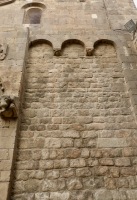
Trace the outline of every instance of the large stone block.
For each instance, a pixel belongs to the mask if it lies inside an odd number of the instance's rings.
[[[95,200],[105,200],[103,199],[108,200],[113,200],[113,198],[111,192],[106,190],[100,190],[96,192],[95,195]]]
[[[137,198],[137,191],[135,190],[129,190],[126,192],[129,200],[132,199],[132,200],[136,200]]]
[[[68,190],[77,190],[82,189],[83,186],[80,180],[81,179],[74,178],[72,178],[67,181],[67,186]]]
[[[48,148],[60,148],[61,146],[61,140],[57,138],[46,138],[45,141],[45,147]]]
[[[115,165],[120,167],[121,166],[126,166],[124,167],[131,166],[131,160],[128,158],[117,158],[115,161]]]
[[[126,138],[99,138],[97,142],[98,147],[100,148],[104,148],[119,147],[126,147],[127,145]]]
[[[35,200],[50,200],[49,193],[47,193],[41,192],[43,193],[36,193],[35,196]]]
[[[0,200],[7,200],[8,194],[9,182],[0,182]]]
[[[1,160],[0,163],[0,170],[5,171],[11,170],[12,166],[12,160]]]
[[[13,149],[14,148],[15,138],[13,137],[0,137],[0,149],[7,149],[5,148],[9,149],[12,148]]]
[[[36,179],[30,179],[26,181],[24,185],[25,191],[29,192],[27,193],[32,193],[38,190],[39,186],[40,188],[40,183],[42,183],[38,180]]]
[[[50,195],[50,200],[69,200],[70,195],[69,192],[51,192]]]
[[[42,189],[41,187],[42,191],[42,192],[55,191],[57,191],[58,187],[58,185],[57,180],[51,180],[45,179],[42,183]]]

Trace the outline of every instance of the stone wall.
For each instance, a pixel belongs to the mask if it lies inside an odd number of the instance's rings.
[[[5,57],[4,56],[2,60],[0,60],[0,77],[1,81],[0,90],[0,114],[2,110],[2,96],[4,97],[11,96],[11,95],[17,98],[20,103],[21,101],[22,87],[21,80],[23,76],[24,71],[23,69],[24,65],[25,53],[27,45],[27,39],[28,33],[26,29],[21,29],[7,28],[3,28],[0,32],[0,44],[5,44],[7,45],[7,49]],[[11,180],[12,174],[14,156],[16,139],[17,129],[18,129],[17,124],[19,120],[18,121],[17,118],[11,118],[12,117],[6,118],[1,116],[0,119],[0,200],[7,199],[8,195],[10,194],[9,191],[10,187],[9,184]],[[21,32],[22,36],[22,40],[19,36]],[[20,117],[18,115],[18,119],[20,119]],[[18,111],[19,109],[19,104],[18,105]]]
[[[32,29],[35,29],[35,27],[46,30],[44,32],[50,32],[54,30],[59,31],[71,30],[73,29],[75,30],[82,29],[80,30],[87,29],[87,30],[92,29],[102,30],[111,29],[116,31],[119,30],[125,30],[124,25],[128,20],[132,19],[136,21],[137,19],[137,11],[132,0],[122,0],[124,1],[115,0],[111,1],[107,0],[86,0],[82,2],[79,0],[63,0],[65,1],[51,0],[35,1],[27,2],[23,0],[17,0],[12,3],[2,6],[1,5],[0,19],[1,27],[14,26],[21,26],[25,15],[25,11],[28,7],[25,5],[31,6],[33,2],[38,2],[37,6],[41,4],[45,5],[42,12],[43,12],[41,20],[41,24],[37,25],[31,25]],[[40,31],[37,30],[37,35]],[[5,0],[0,0],[3,1]],[[16,13],[15,11],[16,8]]]
[[[53,52],[52,47],[46,44],[34,44],[30,49],[26,68],[25,83],[25,92],[23,98],[22,119],[18,141],[18,153],[16,162],[13,195],[13,200],[36,199],[34,200],[46,199],[75,200],[94,199],[99,200],[104,199],[117,199],[117,195],[121,195],[120,200],[125,199],[130,199],[131,194],[135,195],[137,185],[137,181],[135,176],[137,172],[136,163],[136,145],[131,144],[132,138],[137,133],[135,119],[132,110],[128,92],[126,86],[121,65],[119,61],[114,47],[110,44],[104,43],[100,43],[95,46],[92,56],[86,57],[84,51],[84,47],[80,44],[70,43],[63,46],[62,57],[53,57]]]
[[[131,19],[136,20],[137,12],[132,0],[115,1],[105,0],[87,0],[83,1],[75,0],[43,0],[42,2],[18,0],[1,0],[0,5],[0,105],[3,100],[3,95],[18,98],[18,117],[0,118],[0,200],[19,199],[41,200],[46,199],[63,200],[67,199],[74,200],[92,200],[110,199],[131,200],[136,199],[136,169],[136,154],[137,140],[136,136],[137,102],[137,64],[136,51],[130,34],[125,31],[124,24]],[[42,8],[42,15],[40,24],[23,24],[25,13],[32,6]],[[1,60],[1,43],[8,46],[5,57]],[[9,191],[12,185],[12,195]],[[12,109],[8,105],[7,110]],[[28,54],[28,47],[31,44]],[[106,43],[97,43],[102,41]],[[22,105],[22,111],[19,110]]]

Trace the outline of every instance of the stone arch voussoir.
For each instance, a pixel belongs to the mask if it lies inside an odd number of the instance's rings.
[[[32,40],[30,40],[29,46],[32,46],[33,44],[40,43],[47,43],[48,44],[53,48],[52,42],[50,40],[46,39],[39,39],[41,38],[37,39],[39,38],[36,39],[32,38]]]
[[[36,7],[44,9],[46,8],[46,5],[42,2],[32,1],[28,3],[26,3],[20,8],[25,9],[27,9],[31,7]]]

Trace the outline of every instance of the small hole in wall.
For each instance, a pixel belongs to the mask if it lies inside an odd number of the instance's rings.
[[[25,24],[40,24],[41,14],[42,16],[42,10],[39,8],[31,8],[27,10],[25,14],[24,23]]]

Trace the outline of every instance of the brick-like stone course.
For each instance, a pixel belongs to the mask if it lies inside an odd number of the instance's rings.
[[[8,47],[6,56],[4,60],[0,60],[0,81],[4,90],[4,94],[11,94],[19,97],[19,103],[21,103],[23,98],[22,110],[19,114],[18,120],[14,119],[6,120],[0,118],[0,200],[77,200],[99,200],[103,199],[110,200],[132,200],[136,199],[137,193],[137,182],[136,178],[137,170],[137,142],[136,135],[137,129],[136,125],[137,115],[137,92],[136,88],[137,84],[137,66],[136,51],[130,34],[125,31],[124,24],[132,18],[136,22],[137,11],[132,0],[115,1],[105,0],[45,0],[36,4],[42,8],[42,15],[40,24],[23,24],[26,10],[31,6],[37,6],[32,2],[26,2],[23,0],[15,0],[6,5],[0,7],[0,44],[6,43]],[[115,49],[112,45],[104,43],[96,46],[98,40],[114,43]],[[35,40],[43,40],[53,43],[50,46],[41,41],[36,45]],[[30,49],[28,55],[28,48],[30,42],[34,43]],[[63,42],[71,38],[71,43]],[[0,97],[2,94],[0,84]],[[13,173],[13,163],[15,168]]]
[[[13,195],[14,199],[22,198],[39,199],[89,199],[113,199],[113,189],[115,191],[122,188],[127,196],[126,192],[127,188],[135,189],[136,182],[135,178],[136,172],[136,166],[135,155],[136,147],[132,148],[129,142],[136,131],[136,126],[122,70],[114,48],[111,44],[101,44],[96,46],[93,57],[85,57],[82,45],[77,44],[64,46],[62,58],[53,57],[52,48],[48,45],[43,43],[35,45],[30,48],[29,57],[27,63],[24,99],[22,111],[23,115],[20,129],[21,129],[20,135],[18,139],[18,152],[15,170],[15,174]],[[48,56],[43,56],[43,52],[47,52]],[[73,52],[78,56],[74,58]],[[88,76],[91,72],[92,76]],[[30,197],[27,196],[30,192]]]

